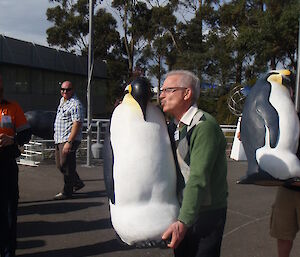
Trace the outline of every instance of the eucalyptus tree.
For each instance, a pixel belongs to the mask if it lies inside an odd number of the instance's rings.
[[[151,11],[151,19],[149,20],[148,31],[146,35],[146,46],[143,50],[142,55],[139,61],[140,62],[144,61],[144,63],[148,70],[149,75],[156,78],[158,82],[158,87],[160,87],[162,77],[166,72],[167,65],[170,65],[171,59],[169,58],[173,50],[177,47],[176,42],[175,28],[177,20],[174,14],[174,6],[169,3],[163,6],[152,6]]]
[[[261,30],[261,46],[257,49],[261,52],[257,55],[257,61],[268,63],[271,70],[279,66],[278,65],[286,67],[296,71],[297,61],[297,46],[299,22],[300,4],[299,0],[287,0],[283,1],[277,0],[265,0],[264,3],[263,15],[259,21],[259,25]]]
[[[266,64],[255,62],[255,58],[257,54],[257,50],[261,44],[261,37],[259,24],[259,20],[263,13],[263,4],[261,0],[235,0],[223,5],[220,9],[220,27],[222,31],[230,40],[227,41],[228,48],[232,49],[231,55],[234,61],[233,71],[235,72],[235,80],[236,84],[240,84],[246,80],[250,80],[254,77],[256,77],[258,71],[263,72],[266,68]]]
[[[57,5],[51,8],[48,8],[46,13],[48,21],[53,22],[53,26],[47,29],[47,40],[50,46],[57,46],[67,51],[82,54],[87,54],[88,44],[89,22],[89,4],[87,0],[48,0],[57,4]],[[94,53],[96,58],[98,57],[105,58],[111,48],[120,45],[119,36],[117,29],[117,23],[113,16],[104,9],[97,8],[94,19],[95,36]],[[99,7],[100,1],[94,1],[95,7]]]
[[[46,14],[48,20],[54,25],[46,30],[48,45],[60,47],[59,48],[69,52],[83,55],[87,55],[88,49],[89,17],[89,1],[85,0],[48,0],[56,4],[53,8],[48,8]],[[101,8],[101,1],[94,0],[94,7],[96,11],[94,17],[94,55],[95,59],[106,60],[107,62],[109,80],[107,81],[108,93],[111,100],[108,102],[113,102],[121,85],[127,77],[127,67],[125,59],[123,57],[122,45],[120,39],[120,35],[117,29],[117,22],[114,17],[103,8]]]
[[[112,0],[111,6],[116,9],[121,20],[122,33],[122,44],[124,49],[125,57],[128,63],[128,78],[132,77],[135,63],[138,54],[140,54],[142,48],[145,47],[145,36],[148,30],[148,22],[151,17],[151,12],[148,8],[146,3],[142,1],[132,0]]]
[[[179,40],[179,45],[182,50],[178,57],[175,66],[180,67],[194,71],[200,78],[204,78],[205,71],[207,68],[209,55],[208,52],[207,38],[209,31],[214,29],[216,12],[221,2],[217,0],[180,0],[179,2],[178,13],[182,13],[182,18],[180,23],[178,24],[177,29]]]

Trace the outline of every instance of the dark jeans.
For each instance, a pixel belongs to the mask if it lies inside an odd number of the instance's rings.
[[[72,147],[71,151],[67,154],[63,154],[62,150],[63,150],[64,143],[56,144],[55,151],[56,166],[62,173],[64,177],[64,184],[63,193],[69,196],[71,196],[73,192],[73,187],[76,183],[80,183],[81,181],[80,177],[76,171],[76,151],[80,143],[79,141],[74,141],[72,145]]]
[[[219,257],[224,228],[225,225],[227,208],[213,210],[200,213],[199,217],[197,221],[193,226],[189,228],[183,240],[180,244],[174,251],[176,257]]]
[[[17,216],[17,210],[19,193],[18,188],[18,167],[14,159],[0,159],[0,253],[1,257],[11,257],[15,256],[16,244],[16,238]]]

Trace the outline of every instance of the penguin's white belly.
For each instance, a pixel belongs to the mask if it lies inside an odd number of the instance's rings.
[[[168,134],[164,119],[161,113],[153,106],[148,104],[147,111],[147,122],[127,112],[132,111],[125,106],[121,106],[114,112],[111,125],[111,140],[114,156],[114,165],[113,170],[115,197],[115,204],[110,204],[111,217],[114,228],[123,241],[128,244],[132,244],[139,241],[150,240],[159,240],[162,234],[165,230],[177,217],[179,208],[176,196],[176,171]]]
[[[178,214],[178,207],[176,203],[170,204],[159,202],[152,202],[148,203],[143,203],[127,205],[128,206],[116,205],[110,204],[111,218],[114,228],[122,240],[123,241],[130,245],[140,241],[152,240],[156,241],[160,241],[163,233],[168,227],[172,222],[174,222]]]
[[[295,154],[297,150],[299,137],[299,120],[293,103],[289,95],[288,89],[281,85],[276,83],[272,84],[272,86],[269,101],[276,110],[279,117],[279,136],[277,145],[273,148],[270,147],[269,129],[266,127],[265,145],[256,151],[256,158],[260,167],[274,177],[280,179],[286,179],[294,177],[300,177],[300,164],[299,160]]]

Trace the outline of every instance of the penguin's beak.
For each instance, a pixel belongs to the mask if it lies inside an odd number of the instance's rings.
[[[292,73],[288,75],[283,75],[282,82],[282,84],[291,90],[293,90],[294,91],[296,87],[296,82],[295,77]]]
[[[128,94],[126,93],[131,93],[132,89],[131,84],[129,84],[129,86],[128,84],[124,90],[124,95]]]

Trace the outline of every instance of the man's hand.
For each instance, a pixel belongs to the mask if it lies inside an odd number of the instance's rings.
[[[240,132],[238,132],[237,137],[241,142],[241,136]]]
[[[179,221],[177,221],[175,222],[169,226],[169,228],[163,233],[162,238],[164,240],[166,240],[171,237],[171,242],[167,245],[168,247],[173,249],[177,248],[177,247],[183,239],[185,235],[187,230],[187,226],[183,223]]]
[[[64,145],[63,150],[62,149],[63,154],[67,154],[71,151],[72,145],[70,143],[66,142]]]
[[[0,136],[0,147],[3,147],[14,144],[14,138],[3,133],[1,133]]]

